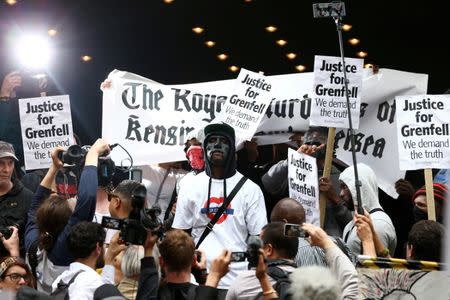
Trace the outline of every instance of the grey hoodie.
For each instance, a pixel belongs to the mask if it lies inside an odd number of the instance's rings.
[[[389,249],[389,250],[392,255],[395,251],[397,241],[395,229],[389,216],[382,210],[378,197],[378,188],[376,176],[372,169],[368,166],[360,162],[357,166],[359,179],[361,183],[361,201],[362,205],[370,214],[375,230],[384,246]],[[353,220],[344,227],[343,238],[352,252],[356,254],[356,255],[361,254],[361,241],[357,235]],[[346,184],[351,194],[353,200],[356,206],[356,192],[354,172],[353,166],[350,166],[341,173],[339,179]],[[372,210],[377,209],[376,212]]]

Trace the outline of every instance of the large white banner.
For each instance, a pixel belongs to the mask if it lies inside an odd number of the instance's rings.
[[[356,130],[359,126],[359,118],[361,99],[363,68],[363,60],[354,58],[345,58],[346,64],[345,66],[346,76],[344,76],[344,67],[342,63],[341,57],[327,56],[315,56],[313,98],[311,111],[310,124],[316,126],[350,128],[349,124],[348,107],[346,94],[348,94],[350,111],[352,122],[352,127]],[[348,93],[346,93],[345,78],[347,82]]]
[[[396,97],[397,109],[397,130],[399,159],[399,168],[402,170],[411,170],[429,168],[450,168],[450,134],[449,130],[450,116],[450,95],[417,95],[415,96],[400,96]]]
[[[233,89],[236,80],[228,80],[182,85],[162,85],[131,73],[115,70],[108,76],[112,81],[112,87],[103,92],[103,112],[102,135],[110,143],[119,143],[127,149],[133,157],[135,165],[139,165],[186,159],[182,149],[187,135],[212,122],[217,122],[216,117],[223,108],[223,104]],[[380,69],[378,74],[373,75],[366,73],[363,80],[359,131],[356,131],[356,149],[358,162],[364,162],[373,168],[378,177],[380,187],[390,195],[396,197],[394,184],[397,179],[404,177],[404,171],[399,170],[396,136],[395,110],[394,99],[399,95],[426,94],[428,75],[418,74],[385,69]],[[313,80],[313,73],[299,73],[267,77],[277,89],[255,136],[259,144],[286,141],[290,133],[297,131],[305,131],[309,126]],[[336,156],[348,164],[352,163],[349,140],[346,129],[336,129]],[[128,156],[124,153],[113,151],[113,157],[117,164]]]
[[[52,164],[51,153],[56,146],[60,146],[67,147],[71,145],[73,140],[73,135],[71,114],[69,96],[67,95],[58,96],[19,99],[19,106],[22,135],[25,164],[26,170],[48,168]]]
[[[292,149],[288,149],[288,174],[289,196],[290,198],[295,199],[304,207],[306,222],[319,226],[320,226],[319,192],[318,185],[318,173],[316,159],[313,157],[296,151]]]

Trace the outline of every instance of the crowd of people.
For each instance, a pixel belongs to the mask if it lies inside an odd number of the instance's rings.
[[[22,153],[11,134],[5,135],[0,144],[0,299],[63,299],[67,293],[69,299],[167,299],[359,299],[357,256],[392,257],[440,262],[444,229],[442,225],[448,194],[448,186],[437,178],[433,186],[437,221],[427,220],[427,205],[423,183],[418,186],[403,178],[395,183],[399,198],[393,199],[380,192],[375,174],[369,166],[361,163],[357,165],[361,187],[361,202],[363,214],[358,214],[356,183],[353,166],[333,165],[330,177],[322,177],[328,128],[311,127],[305,133],[295,133],[296,151],[316,157],[319,174],[318,187],[327,199],[323,228],[306,222],[305,209],[298,201],[289,197],[286,145],[258,146],[254,141],[246,142],[242,150],[237,151],[235,132],[228,124],[210,124],[188,137],[184,149],[188,164],[173,162],[138,167],[142,170],[142,181],[119,178],[100,180],[98,170],[99,157],[110,154],[111,148],[107,141],[99,139],[90,147],[81,166],[69,166],[60,159],[65,149],[58,147],[52,151],[52,164],[48,169],[29,172],[24,176],[19,170],[23,161],[16,153]],[[286,224],[297,225],[303,235],[296,237],[286,235]]]

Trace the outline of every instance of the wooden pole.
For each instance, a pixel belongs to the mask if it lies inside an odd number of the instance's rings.
[[[433,189],[433,179],[432,170],[431,168],[427,168],[425,169],[424,170],[425,179],[426,193],[427,209],[428,215],[428,219],[431,220],[436,221],[436,216],[435,205]]]
[[[332,166],[333,152],[334,149],[335,135],[336,128],[332,127],[328,129],[328,133],[326,149],[326,153],[323,172],[323,177],[330,178]],[[320,192],[319,204],[320,212],[320,226],[324,229],[324,223],[326,212],[326,207],[328,199],[325,192]]]

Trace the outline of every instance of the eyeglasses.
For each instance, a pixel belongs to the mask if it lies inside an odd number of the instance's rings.
[[[20,278],[21,279],[23,278],[25,282],[28,282],[30,278],[31,277],[27,274],[23,275],[18,273],[12,273],[4,276],[5,278],[8,277],[10,278],[10,280],[16,283],[20,282]]]
[[[113,198],[119,198],[119,196],[115,194],[111,193],[108,193],[108,197],[107,195],[108,199],[109,203]]]

